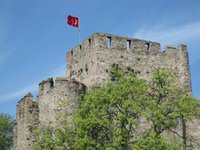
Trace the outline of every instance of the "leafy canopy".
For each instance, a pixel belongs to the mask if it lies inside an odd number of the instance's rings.
[[[14,120],[10,115],[4,113],[0,113],[0,149],[3,150],[7,150],[12,148],[13,136],[13,129],[15,121]]]
[[[178,132],[176,129],[194,117],[199,117],[200,104],[197,100],[189,96],[179,87],[174,78],[167,69],[159,69],[155,71],[150,82],[145,82],[147,81],[137,79],[133,71],[129,67],[125,70],[120,69],[117,65],[114,65],[110,71],[111,82],[108,83],[101,87],[94,88],[79,99],[79,106],[74,115],[73,119],[70,123],[68,122],[59,128],[55,130],[54,136],[49,136],[53,143],[58,146],[58,149],[69,149],[78,150],[82,149],[91,150],[95,149],[104,150],[132,150],[155,150],[177,150],[186,148],[186,139],[185,132]],[[45,140],[42,140],[42,143],[37,145],[38,146],[44,145]]]

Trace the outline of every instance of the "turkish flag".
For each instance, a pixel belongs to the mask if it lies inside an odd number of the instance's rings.
[[[75,27],[79,28],[79,18],[78,17],[74,17],[69,15],[67,18],[67,23],[72,26]]]

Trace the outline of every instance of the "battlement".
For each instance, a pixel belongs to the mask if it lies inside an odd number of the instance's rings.
[[[95,51],[103,49],[103,50],[107,49],[108,50],[118,50],[132,54],[139,55],[156,55],[164,53],[173,53],[181,51],[187,51],[187,46],[181,43],[178,49],[173,46],[169,45],[167,45],[165,46],[165,50],[162,52],[161,53],[160,43],[150,41],[139,39],[123,37],[124,36],[118,36],[110,34],[102,33],[94,33],[93,35],[88,38],[68,52],[67,53],[67,57],[70,61],[71,59],[72,58],[81,57],[82,52],[80,51],[86,51],[90,52],[91,50]]]
[[[57,77],[55,80],[55,84],[53,78],[49,78],[45,80],[42,81],[39,85],[39,97],[46,94],[51,93],[53,91],[61,89],[71,89],[73,88],[78,90],[79,89],[81,88],[79,87],[84,87],[84,85],[82,85],[82,84],[78,82],[73,79],[64,77]]]
[[[166,54],[174,56],[172,55],[185,55],[186,54],[187,56],[187,46],[183,44],[179,44],[178,48],[175,47],[171,45],[166,45],[164,51],[163,50],[162,54]]]
[[[18,102],[17,107],[17,116],[16,114],[17,119],[23,118],[33,113],[37,113],[38,111],[38,104],[37,102],[33,100],[33,95],[30,93],[29,93],[26,95]]]
[[[160,44],[156,42],[138,39],[119,36],[103,33],[95,33],[80,44],[67,53],[67,76],[73,78],[89,87],[95,85],[101,84],[109,79],[107,71],[109,70],[113,63],[118,64],[122,67],[130,67],[137,72],[139,78],[149,79],[153,70],[159,67],[168,68],[175,70],[176,74],[182,74],[189,71],[189,66],[187,50],[187,46],[181,43],[178,48],[168,45],[166,46],[164,51],[161,51]],[[180,73],[181,69],[176,69],[180,67],[180,65],[182,69],[182,73]],[[189,74],[183,76],[189,76]],[[187,80],[189,80],[190,76]],[[185,81],[181,81],[182,83]]]
[[[73,56],[75,56],[76,57],[80,51],[88,51],[91,49],[95,50],[94,49],[98,50],[98,51],[102,49],[113,50],[120,50],[126,52],[133,53],[131,54],[150,55],[155,55],[159,53],[160,51],[160,44],[156,42],[148,41],[139,39],[129,38],[121,36],[111,35],[113,34],[99,33],[94,33],[94,34],[85,40],[80,44],[78,45],[69,52],[67,53],[68,57]]]
[[[32,103],[33,101],[33,96],[30,92],[27,94],[18,102],[17,107],[17,113],[16,117],[18,118],[22,118],[20,117],[24,116],[24,114]]]
[[[28,101],[32,100],[33,96],[32,93],[28,92],[30,93],[27,93],[19,102],[18,100],[18,104],[23,103],[27,101]]]
[[[73,102],[76,102],[76,98],[81,92],[85,92],[86,91],[86,87],[82,83],[78,82],[73,79],[65,77],[57,77],[54,82],[53,78],[49,78],[46,80],[42,81],[39,85],[39,95],[36,100],[37,102],[38,100],[39,108],[40,111],[39,116],[40,124],[42,125],[51,124],[52,126],[56,126],[57,120],[56,122],[56,118],[57,114],[61,111],[60,105],[58,104],[64,100],[66,101],[73,100]]]
[[[48,78],[47,80],[43,80],[39,85],[39,95],[41,95],[49,92],[50,89],[53,88],[54,85],[53,78]]]

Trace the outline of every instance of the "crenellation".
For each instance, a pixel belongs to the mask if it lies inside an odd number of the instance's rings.
[[[109,76],[106,72],[110,67],[114,63],[119,64],[123,67],[127,67],[129,66],[133,68],[137,73],[139,78],[143,78],[149,81],[152,71],[159,67],[169,68],[173,70],[174,74],[178,74],[178,69],[177,71],[178,65],[179,57],[177,48],[170,46],[166,46],[165,52],[161,52],[159,43],[144,40],[129,38],[107,34],[98,33],[94,33],[94,34],[82,43],[80,44],[84,47],[82,51],[77,51],[76,47],[71,51],[75,51],[77,56],[71,55],[69,51],[66,58],[68,58],[67,63],[68,65],[67,76],[73,78],[89,87],[101,84],[109,80]],[[88,47],[89,45],[88,39],[92,39],[94,42],[92,48]]]
[[[43,80],[39,85],[39,95],[45,94],[49,92],[51,89],[52,87],[53,89],[54,85],[53,78],[48,78],[47,80]]]
[[[187,46],[186,45],[181,43],[180,45],[179,43],[179,51],[182,52],[188,53],[187,52]]]
[[[172,57],[176,56],[179,51],[177,48],[171,45],[167,45],[166,44],[165,49],[163,52],[164,54],[172,56]]]
[[[146,54],[155,55],[159,53],[160,51],[160,44],[155,42],[148,41],[136,39],[119,36],[117,36],[109,34],[96,33],[92,35],[91,38],[95,38],[96,44],[96,50],[106,49],[115,50],[127,51],[127,49],[132,52],[136,54]],[[128,45],[127,43],[128,41]]]
[[[112,51],[112,49],[114,50],[118,49],[116,50],[126,51],[126,43],[127,39],[114,36],[110,36],[110,41],[111,45],[110,48]],[[107,42],[109,42],[108,40]]]
[[[39,104],[39,108],[40,112],[39,117],[40,125],[43,126],[47,124],[49,124],[53,126],[56,126],[57,124],[56,117],[59,112],[59,104],[64,100],[75,99],[75,97],[79,95],[81,92],[85,92],[86,91],[86,87],[81,83],[78,82],[73,79],[65,77],[57,77],[55,80],[55,86],[50,89],[48,93],[41,95],[37,98],[37,100]],[[48,79],[44,81],[53,81],[52,77],[51,80]]]
[[[161,48],[160,43],[153,42],[149,42],[150,46],[149,44],[149,54],[152,55],[156,55],[160,54],[160,50]]]
[[[29,93],[23,97],[18,103],[17,106],[17,110],[16,119],[18,119],[26,117],[27,114],[25,113],[28,112],[29,106],[32,102],[34,100],[32,99],[33,97],[34,96],[30,93]]]
[[[157,55],[160,51],[160,44],[155,42],[148,41],[136,39],[129,38],[107,34],[96,33],[91,36],[91,37],[84,41],[81,45],[83,50],[87,50],[89,52],[90,49],[93,48],[93,50],[95,49],[96,51],[105,50],[103,49],[114,50],[118,50],[126,52],[127,50],[128,49],[129,49],[128,51],[130,51],[135,54],[148,55]],[[76,46],[78,47],[73,48],[73,54],[75,50],[76,53],[77,51],[77,50],[80,45]],[[92,45],[92,47],[90,46]],[[81,52],[80,54],[82,54]]]

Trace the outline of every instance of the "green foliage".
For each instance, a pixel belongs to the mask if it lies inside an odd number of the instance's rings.
[[[56,138],[55,135],[55,131],[53,127],[49,126],[43,129],[40,129],[38,128],[34,130],[34,135],[33,135],[35,139],[34,144],[32,149],[35,150],[59,150],[58,141],[60,140]]]
[[[173,81],[174,79],[170,73],[169,70],[163,69],[159,69],[154,73],[153,77],[152,82],[150,85],[149,92],[147,93],[148,99],[146,102],[145,114],[144,115],[147,119],[149,121],[153,124],[153,128],[154,132],[158,135],[167,130],[171,130],[176,127],[182,120],[189,120],[193,117],[198,115],[199,106],[199,102],[193,98],[189,96],[178,88],[177,84]],[[196,108],[193,107],[196,106]]]
[[[125,70],[120,69],[115,63],[110,72],[111,82],[110,82],[102,87],[97,87],[90,91],[84,95],[82,95],[78,102],[79,106],[71,123],[67,122],[65,118],[61,120],[63,126],[55,130],[53,134],[47,130],[41,135],[40,139],[42,139],[38,144],[43,146],[41,149],[50,148],[53,144],[55,149],[78,150],[82,149],[87,150],[91,150],[95,149],[102,150],[150,150],[178,150],[186,148],[186,136],[183,135],[184,133],[177,132],[175,129],[194,117],[200,117],[200,103],[195,99],[187,95],[184,91],[180,89],[174,78],[167,69],[157,69],[153,75],[151,82],[147,82],[137,79],[133,71],[129,68]],[[141,127],[141,120],[145,121],[146,126]],[[41,148],[36,147],[37,150]]]
[[[147,88],[146,84],[143,80],[138,80],[134,74],[130,71],[124,71],[115,67],[111,71],[112,75],[117,74],[112,78],[117,82],[113,83],[109,83],[105,86],[100,88],[96,88],[92,91],[85,95],[83,102],[80,106],[74,119],[75,133],[73,149],[81,149],[79,148],[88,149],[130,149],[130,144],[133,139],[133,135],[138,125],[138,121],[140,117],[143,108],[142,103],[145,99],[144,93],[146,92]]]
[[[170,144],[169,146],[168,139],[166,137],[162,136],[158,136],[154,133],[151,133],[147,135],[144,135],[136,140],[135,141],[134,146],[133,144],[132,149],[137,150],[180,150],[181,148],[181,143],[176,139],[170,143]]]
[[[7,150],[12,148],[13,130],[14,125],[15,121],[14,120],[10,115],[2,113],[0,113],[0,149],[3,150]]]

